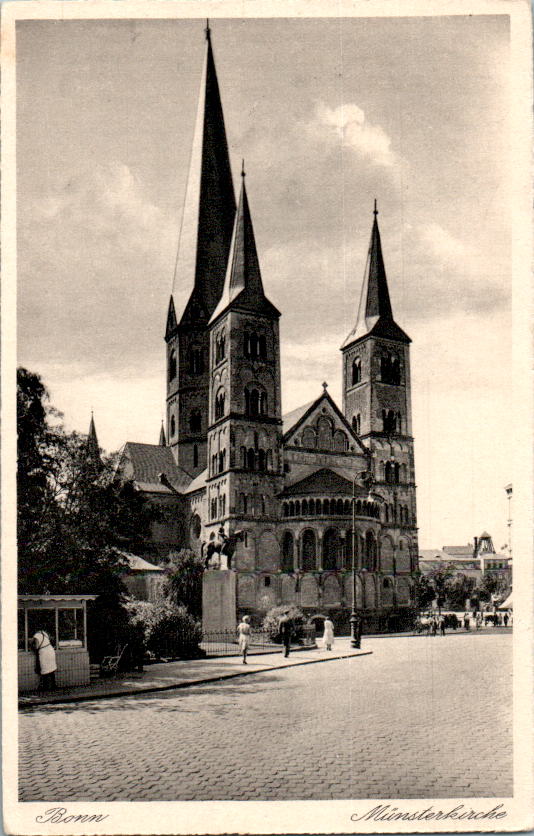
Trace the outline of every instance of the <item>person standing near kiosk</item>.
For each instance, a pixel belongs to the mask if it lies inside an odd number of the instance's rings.
[[[38,630],[31,639],[36,658],[36,671],[40,676],[40,690],[53,690],[56,686],[55,675],[57,668],[55,649],[51,643],[50,638],[47,632],[43,630]]]

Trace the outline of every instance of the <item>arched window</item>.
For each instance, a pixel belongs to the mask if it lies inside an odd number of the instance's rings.
[[[308,502],[305,498],[302,502],[302,514],[303,516],[307,516],[308,514]]]
[[[225,336],[223,332],[217,336],[215,346],[215,360],[216,364],[220,362],[224,359],[225,355]]]
[[[353,416],[352,421],[352,427],[354,432],[358,435],[360,434],[361,430],[361,416],[359,412],[358,414]]]
[[[311,515],[315,515],[316,511],[315,510],[315,501],[313,498],[309,500],[309,514]]]
[[[215,400],[215,420],[219,420],[224,416],[225,410],[225,392],[221,389],[218,393]]]
[[[266,497],[263,495],[261,495],[261,513],[262,515],[266,515],[266,506],[267,508]]]
[[[332,446],[332,432],[330,423],[328,419],[324,417],[320,417],[317,423],[318,431],[318,436],[317,445],[319,449],[330,450]]]
[[[394,463],[388,460],[385,465],[385,482],[392,484],[394,481]]]
[[[337,451],[346,451],[348,448],[348,440],[346,434],[341,430],[337,430],[334,435],[334,449]]]
[[[338,499],[336,505],[336,513],[338,516],[343,515],[343,501],[342,499]]]
[[[218,506],[217,499],[216,497],[211,499],[210,513],[211,519],[215,519],[217,516],[217,510]]]
[[[382,353],[380,366],[381,370],[381,381],[393,385],[400,385],[400,362],[398,356],[393,352],[389,352]]]
[[[294,568],[294,538],[292,532],[285,532],[282,541],[281,568],[283,572],[291,572]]]
[[[177,370],[177,366],[176,353],[174,349],[172,349],[169,356],[168,373],[168,378],[170,383],[176,376]]]
[[[375,571],[376,567],[377,553],[377,544],[373,532],[367,531],[365,539],[365,568],[369,571]]]
[[[394,482],[395,484],[399,484],[400,478],[399,480],[400,474],[400,466],[398,462],[395,462],[394,467]]]
[[[244,445],[240,448],[241,460],[241,466],[243,469],[247,469],[247,449]]]
[[[341,546],[339,532],[335,529],[328,529],[325,533],[323,539],[323,569],[328,570],[334,570],[338,568]]]
[[[267,349],[266,336],[264,335],[260,335],[259,340],[259,354],[260,358],[265,359],[266,359],[267,355]]]
[[[247,468],[250,470],[255,470],[255,453],[254,449],[250,448],[249,448],[247,452]]]
[[[201,414],[200,410],[196,409],[191,412],[189,421],[190,433],[192,434],[201,433]]]
[[[198,466],[198,445],[195,444],[193,447],[193,466],[196,467]]]
[[[265,392],[261,392],[260,394],[259,403],[259,414],[263,416],[267,414],[267,396]]]
[[[296,516],[300,516],[301,511],[300,502],[301,501],[297,500],[295,502],[295,514]]]
[[[175,435],[176,431],[176,424],[175,417],[176,416],[172,415],[170,421],[170,431],[171,437]]]
[[[267,452],[267,469],[268,471],[272,471],[273,467],[273,453],[271,449],[270,448]]]
[[[247,514],[248,508],[247,496],[243,493],[240,493],[240,497],[239,498],[240,500],[239,505],[241,513],[246,514]]]
[[[295,506],[293,501],[290,501],[289,506],[289,516],[292,517],[295,515]]]
[[[344,501],[343,514],[347,516],[351,513],[351,501],[347,499],[347,500]]]
[[[361,361],[359,357],[355,357],[352,363],[352,385],[358,384],[361,380]]]
[[[335,499],[331,499],[329,505],[329,512],[332,516],[336,515],[336,501]]]
[[[302,433],[302,446],[305,447],[314,449],[317,445],[316,438],[316,434],[314,429],[310,427],[306,427]]]
[[[316,568],[316,540],[315,533],[312,529],[307,529],[303,532],[302,539],[302,569],[305,571],[314,571]]]
[[[286,517],[288,516],[289,509],[288,508],[288,504],[285,502],[284,501],[282,508],[283,506],[283,516]]]
[[[397,420],[396,413],[392,410],[382,410],[383,432],[390,434],[395,434],[397,431]]]
[[[259,449],[258,454],[258,470],[262,472],[266,470],[266,455],[264,450],[263,449]]]
[[[201,348],[197,347],[192,347],[190,354],[190,369],[192,374],[201,374],[204,370],[203,353]]]

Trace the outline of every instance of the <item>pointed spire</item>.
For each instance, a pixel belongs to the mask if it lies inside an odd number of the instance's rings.
[[[167,445],[165,433],[163,420],[162,419],[161,426],[159,440],[159,446],[166,447]]]
[[[94,420],[93,411],[91,411],[91,417],[88,435],[86,445],[86,451],[87,459],[99,464],[101,463],[100,453],[100,449],[97,437]]]
[[[356,324],[342,346],[344,348],[354,341],[372,333],[376,336],[380,336],[409,343],[411,340],[394,321],[382,251],[381,241],[377,218],[378,214],[377,203],[375,198],[373,213],[374,217],[363,285],[360,300]]]
[[[173,296],[171,295],[169,303],[166,325],[165,335],[165,339],[168,341],[173,334],[177,326],[177,322]]]
[[[206,49],[188,179],[180,232],[174,284],[191,294],[180,321],[208,320],[218,301],[223,287],[235,212],[235,200],[222,107],[212,48],[209,21],[206,23]]]
[[[244,161],[241,174],[242,184],[238,208],[236,214],[224,287],[220,300],[210,320],[211,323],[235,301],[238,306],[247,310],[269,315],[280,316],[279,312],[267,299],[264,292],[245,183]]]

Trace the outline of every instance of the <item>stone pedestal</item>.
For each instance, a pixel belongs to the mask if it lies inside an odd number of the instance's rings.
[[[202,626],[203,632],[236,631],[236,584],[237,574],[228,570],[208,570],[204,572],[202,586]]]

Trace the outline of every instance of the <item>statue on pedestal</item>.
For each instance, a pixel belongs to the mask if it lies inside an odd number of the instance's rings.
[[[238,542],[244,540],[244,533],[241,529],[227,536],[223,526],[221,526],[218,531],[217,535],[214,539],[202,544],[202,555],[205,559],[205,568],[209,569],[230,570],[234,553]]]

